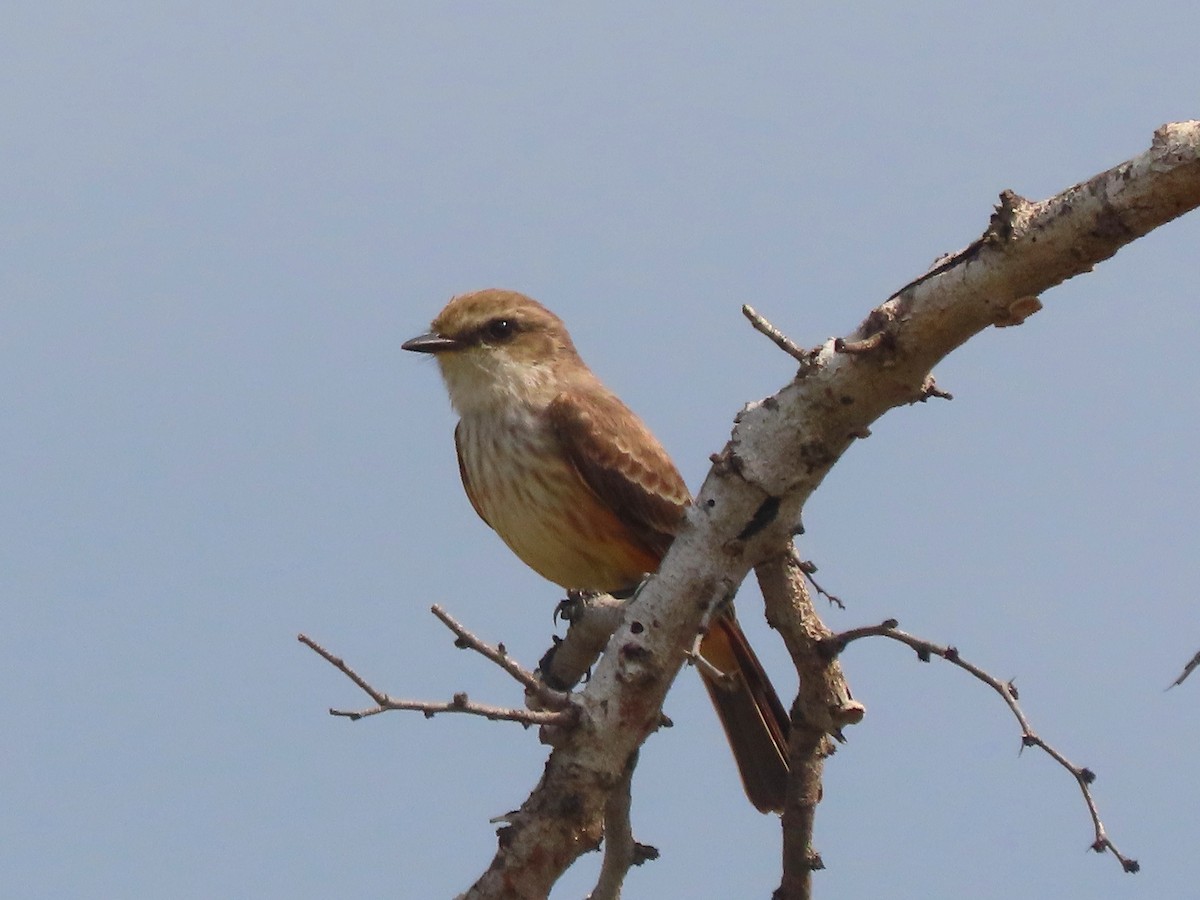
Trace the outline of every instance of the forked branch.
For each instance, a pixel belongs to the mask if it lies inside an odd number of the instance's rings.
[[[395,698],[376,688],[343,660],[303,633],[297,638],[337,669],[369,696],[376,704],[372,707],[357,710],[329,709],[330,715],[347,718],[353,721],[390,711],[418,711],[429,717],[442,713],[462,713],[494,720],[514,721],[526,726],[543,726],[570,727],[578,718],[567,694],[550,689],[539,680],[535,674],[525,669],[509,656],[503,644],[492,646],[475,636],[436,604],[431,611],[456,635],[455,646],[473,650],[500,667],[526,689],[527,694],[535,697],[542,708],[536,709],[501,707],[474,702],[464,693],[455,693],[450,701],[430,701]]]

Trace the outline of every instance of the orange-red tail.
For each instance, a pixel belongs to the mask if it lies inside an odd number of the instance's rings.
[[[726,676],[723,680],[702,668],[698,669],[719,717],[734,755],[747,796],[761,813],[783,811],[788,773],[788,751],[789,717],[732,612],[716,619],[701,642],[700,651],[705,660]]]

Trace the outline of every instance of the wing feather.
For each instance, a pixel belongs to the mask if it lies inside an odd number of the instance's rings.
[[[462,437],[462,422],[460,421],[456,426],[454,434],[457,457],[460,476],[465,491],[472,506],[481,519],[491,527],[493,527],[484,512],[472,488],[467,468],[463,460]]]
[[[666,451],[636,415],[607,389],[599,386],[584,394],[577,390],[561,393],[548,407],[547,414],[564,451],[587,486],[637,537],[648,551],[661,558],[669,547],[691,497],[686,486]]]

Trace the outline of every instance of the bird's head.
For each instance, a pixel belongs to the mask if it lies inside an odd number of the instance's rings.
[[[519,403],[539,409],[547,405],[561,389],[564,368],[572,369],[581,364],[569,334],[559,318],[536,301],[517,292],[489,289],[454,297],[432,322],[430,331],[404,343],[402,349],[433,354],[438,361],[453,406],[462,415]]]

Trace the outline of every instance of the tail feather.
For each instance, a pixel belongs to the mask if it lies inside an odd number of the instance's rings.
[[[732,749],[747,796],[761,813],[783,811],[788,775],[788,751],[789,717],[762,666],[749,644],[736,619],[731,612],[716,619],[701,642],[700,651],[704,658],[726,677],[722,679],[703,669],[699,670]]]

